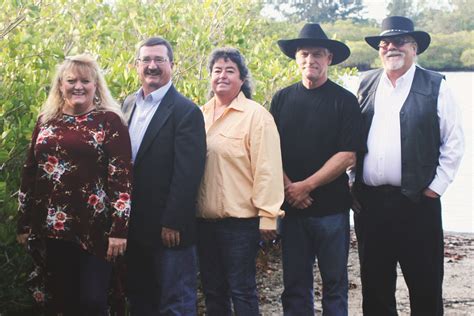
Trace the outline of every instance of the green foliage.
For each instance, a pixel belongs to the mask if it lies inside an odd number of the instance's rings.
[[[372,48],[364,41],[349,41],[345,43],[350,47],[351,51],[351,55],[342,65],[356,67],[360,70],[367,70],[371,68],[374,64],[378,57],[377,51]]]
[[[388,12],[387,16],[405,16],[411,18],[412,18],[414,13],[413,2],[412,0],[391,0],[387,6]]]
[[[139,83],[134,68],[135,53],[138,42],[150,36],[159,35],[169,40],[175,51],[174,82],[178,90],[199,104],[205,104],[208,87],[207,57],[214,47],[233,46],[239,48],[247,59],[255,84],[255,100],[267,106],[276,90],[298,80],[299,76],[295,63],[280,52],[276,43],[277,39],[294,37],[302,26],[285,22],[271,22],[260,15],[261,5],[257,0],[202,0],[196,1],[174,0],[146,1],[124,0],[0,0],[1,7],[0,16],[0,272],[0,314],[23,313],[32,302],[25,289],[28,268],[31,262],[25,252],[15,241],[16,201],[21,169],[40,107],[46,99],[52,75],[57,64],[63,61],[65,56],[87,52],[97,57],[113,95],[119,100],[139,88]],[[332,67],[330,76],[337,80],[339,75],[355,74],[356,70]]]
[[[452,6],[450,7],[438,7],[434,8],[430,7],[423,8],[415,18],[415,22],[418,28],[434,33],[450,34],[455,32],[466,31],[474,31],[474,21],[472,17],[474,16],[474,6],[472,0],[451,0]]]
[[[364,41],[363,37],[368,35],[377,34],[380,32],[380,27],[378,24],[366,23],[359,23],[348,20],[337,20],[332,23],[326,23],[322,24],[323,30],[327,33],[329,37],[334,38],[345,41]]]
[[[464,67],[472,69],[474,69],[474,48],[470,48],[463,51],[463,52],[460,59]]]
[[[419,56],[418,60],[419,64],[426,68],[433,69],[462,69],[464,66],[461,57],[464,50],[474,49],[474,43],[472,40],[474,34],[474,30],[469,32],[465,31],[463,32],[459,32],[452,34],[438,34],[432,35],[432,39],[430,47],[421,55]]]
[[[472,69],[468,62],[463,62],[470,57],[469,52],[474,46],[474,30],[469,31],[462,31],[448,34],[442,33],[431,33],[432,38],[430,47],[418,58],[418,63],[423,67],[435,70],[441,70]],[[365,42],[364,37],[370,35],[375,35],[380,33],[380,26],[367,23],[356,23],[346,20],[340,20],[333,23],[322,24],[322,26],[329,37],[343,41],[351,48],[351,56],[341,66],[356,67],[360,70],[366,70],[370,68],[376,68],[381,66],[378,56],[377,51],[372,48]],[[465,50],[468,53],[464,54]]]
[[[306,22],[319,23],[330,22],[341,19],[345,19],[362,20],[361,13],[364,8],[361,0],[348,1],[346,0],[335,0],[331,1],[323,0],[310,0],[290,1],[278,0],[276,1],[272,1],[273,6],[282,13],[285,17],[294,22]]]

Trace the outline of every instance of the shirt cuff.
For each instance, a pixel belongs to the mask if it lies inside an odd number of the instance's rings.
[[[449,183],[446,182],[441,180],[437,177],[434,178],[434,179],[428,187],[430,189],[436,193],[440,196],[442,196],[446,190],[449,184]]]
[[[259,227],[260,229],[269,230],[276,230],[277,226],[277,220],[276,218],[260,217],[260,222]]]

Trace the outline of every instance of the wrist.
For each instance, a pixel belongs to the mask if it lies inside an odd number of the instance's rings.
[[[307,188],[308,194],[317,188],[317,184],[316,181],[315,181],[310,178],[308,178],[303,181],[303,182],[305,186]]]

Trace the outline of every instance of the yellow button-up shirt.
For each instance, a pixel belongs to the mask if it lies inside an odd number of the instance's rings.
[[[276,229],[276,218],[284,213],[280,210],[284,197],[283,172],[282,166],[279,135],[272,116],[263,106],[247,98],[241,92],[232,102],[218,119],[213,124],[215,97],[203,106],[203,111],[207,136],[207,157],[204,175],[198,194],[198,217],[208,219],[217,219],[229,217],[240,218],[250,218],[260,216],[260,229]]]

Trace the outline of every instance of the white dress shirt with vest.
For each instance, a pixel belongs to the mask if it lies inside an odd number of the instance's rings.
[[[374,106],[374,113],[367,140],[368,151],[364,158],[362,180],[366,185],[373,186],[388,185],[401,186],[402,176],[402,165],[400,119],[400,112],[410,91],[415,73],[416,67],[414,63],[405,74],[396,80],[396,86],[393,86],[385,72],[380,79],[376,92]],[[441,196],[453,180],[460,163],[464,149],[463,132],[461,124],[462,119],[460,109],[446,83],[442,79],[437,100],[437,109],[440,131],[440,141],[438,165],[436,169],[436,175],[428,187]]]

